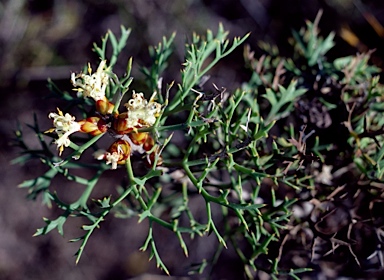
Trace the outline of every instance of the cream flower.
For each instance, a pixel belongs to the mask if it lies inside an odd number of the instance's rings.
[[[69,135],[80,130],[81,129],[81,125],[75,121],[75,117],[67,113],[64,115],[57,107],[58,113],[59,114],[51,112],[48,116],[49,118],[53,119],[53,123],[54,127],[46,132],[56,132],[59,137],[59,138],[55,140],[55,144],[57,144],[59,151],[59,155],[61,155],[64,149],[64,147],[68,147],[70,144]]]
[[[102,150],[100,150],[96,151],[93,155],[96,159],[101,160],[106,160],[106,165],[111,164],[111,169],[117,169],[117,165],[120,164],[125,164],[127,158],[130,156],[131,152],[131,148],[130,143],[124,140],[120,139],[116,141],[109,147],[108,151]]]
[[[120,154],[117,152],[111,152],[113,153],[108,152],[105,154],[106,164],[111,164],[111,169],[117,169],[117,163],[119,162],[120,158]]]
[[[123,156],[124,157],[128,156],[124,154],[124,151],[122,147],[119,143],[120,142],[115,142],[110,148],[109,150],[113,150],[115,151],[107,151],[105,154],[106,165],[111,164],[111,169],[117,169],[117,164],[123,160]],[[129,152],[127,153],[130,153],[130,149]]]
[[[154,93],[151,98],[149,102],[145,99],[143,93],[137,93],[133,92],[132,97],[125,105],[128,111],[126,122],[128,127],[152,126],[155,122],[160,113],[161,108],[160,104],[154,101],[154,99],[156,94]]]
[[[100,61],[100,63],[95,73],[91,74],[92,70],[89,63],[88,66],[88,74],[81,73],[76,75],[75,73],[71,73],[71,81],[73,85],[78,88],[73,89],[79,93],[84,97],[91,97],[96,101],[105,99],[105,94],[106,88],[109,82],[109,76],[106,70],[106,60]]]

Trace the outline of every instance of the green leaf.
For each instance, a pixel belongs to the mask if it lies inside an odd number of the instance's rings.
[[[245,210],[250,211],[258,209],[263,207],[267,205],[263,204],[240,204],[230,203],[227,205],[231,208],[241,210]]]
[[[27,180],[18,185],[21,188],[28,188],[29,190],[28,198],[33,200],[37,198],[38,195],[42,192],[43,192],[47,191],[50,185],[52,180],[56,175],[58,171],[57,169],[50,169],[43,175],[34,179]]]
[[[146,218],[152,216],[151,212],[149,211],[151,210],[147,210],[143,212],[139,215],[139,219],[138,223],[140,223]]]
[[[63,226],[68,216],[69,215],[65,214],[61,216],[54,220],[51,220],[44,218],[44,221],[47,225],[44,227],[37,229],[36,233],[33,236],[45,235],[54,229],[58,229],[57,230],[60,235],[62,235],[64,234],[63,230]]]
[[[293,80],[287,88],[285,88],[281,85],[279,85],[279,93],[280,97],[279,98],[275,92],[271,89],[267,89],[267,93],[263,96],[268,99],[269,102],[271,102],[271,109],[265,122],[269,124],[272,120],[276,120],[287,115],[293,108],[293,103],[296,99],[308,91],[305,88],[297,89],[297,80]],[[288,107],[281,111],[282,107],[288,104]]]
[[[101,199],[94,200],[94,201],[99,207],[103,209],[104,208],[110,208],[111,206],[110,201],[111,203],[110,199],[111,201],[111,196],[107,196],[109,197],[104,197],[104,198],[100,200]]]

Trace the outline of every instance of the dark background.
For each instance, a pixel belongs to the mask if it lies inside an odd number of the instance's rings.
[[[148,46],[157,44],[164,36],[169,36],[176,30],[175,51],[170,69],[164,76],[165,82],[179,79],[184,43],[194,31],[203,35],[207,29],[216,30],[220,21],[230,33],[230,37],[239,36],[252,32],[247,42],[258,53],[257,43],[261,40],[278,45],[281,53],[289,56],[292,50],[288,42],[292,29],[298,29],[305,25],[305,19],[313,20],[320,9],[325,10],[319,27],[325,35],[332,31],[336,32],[336,46],[330,53],[330,58],[354,54],[358,51],[377,48],[373,62],[381,67],[384,50],[384,34],[378,34],[365,18],[364,13],[374,16],[380,23],[384,24],[384,1],[322,0],[289,0],[187,0],[183,1],[165,0],[106,1],[100,0],[50,0],[2,0],[0,7],[0,123],[0,279],[125,279],[143,274],[162,274],[148,258],[147,253],[138,253],[138,249],[145,241],[147,224],[137,224],[136,220],[120,220],[109,217],[92,237],[79,264],[75,266],[74,254],[79,244],[68,243],[68,239],[79,236],[78,225],[69,223],[65,228],[64,239],[56,231],[42,237],[32,237],[36,229],[43,226],[42,217],[55,217],[55,213],[41,206],[41,201],[26,201],[26,190],[17,188],[22,181],[41,175],[45,168],[37,162],[23,166],[10,165],[10,161],[17,156],[18,150],[10,145],[18,119],[22,124],[33,122],[33,114],[36,113],[43,129],[49,128],[48,112],[55,110],[57,101],[43,99],[49,92],[45,85],[48,77],[55,81],[64,89],[71,90],[69,79],[71,71],[77,72],[89,61],[96,67],[98,57],[91,51],[93,42],[100,43],[100,39],[108,29],[119,35],[120,25],[133,29],[117,71],[122,70],[127,57],[134,56],[133,75],[135,79],[133,87],[140,86],[141,75],[138,68],[149,63]],[[159,229],[157,234],[163,259],[174,277],[187,277],[187,267],[192,263],[211,256],[215,249],[215,239],[211,236],[195,240],[188,259],[183,256],[174,236],[168,232]],[[232,89],[248,78],[250,74],[243,68],[242,48],[221,63],[212,76],[216,84]],[[215,270],[215,279],[233,279],[242,277],[241,266],[235,261],[233,251],[227,250]],[[359,44],[353,47],[339,36],[341,28],[349,28],[359,38]],[[32,147],[38,145],[33,132],[24,127],[26,138]],[[68,192],[72,192],[74,187],[68,186]],[[318,273],[326,274],[326,270]]]

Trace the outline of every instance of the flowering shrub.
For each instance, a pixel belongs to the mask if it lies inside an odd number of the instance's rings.
[[[92,234],[109,214],[127,218],[138,217],[139,222],[149,220],[148,236],[140,250],[150,250],[158,266],[169,274],[156,245],[152,228],[155,223],[173,232],[184,253],[188,257],[188,238],[201,237],[213,232],[219,243],[214,256],[191,268],[191,272],[202,273],[207,266],[214,267],[223,248],[232,246],[240,260],[244,263],[244,274],[253,279],[261,270],[276,279],[284,275],[299,279],[297,273],[309,273],[317,238],[328,241],[334,246],[337,234],[348,226],[352,228],[357,218],[350,213],[346,222],[326,233],[322,232],[321,224],[337,210],[336,201],[343,201],[343,191],[332,186],[337,183],[337,176],[330,176],[331,161],[335,159],[335,145],[341,146],[341,142],[328,142],[326,136],[328,128],[347,129],[346,140],[352,147],[351,161],[356,164],[361,173],[360,179],[377,184],[382,181],[383,172],[382,163],[383,154],[380,123],[382,111],[379,102],[384,88],[378,83],[377,69],[367,65],[369,53],[328,62],[325,55],[333,46],[333,33],[324,39],[319,36],[317,26],[318,19],[313,23],[308,23],[306,28],[294,34],[294,57],[286,59],[279,56],[276,48],[261,43],[266,54],[257,60],[249,47],[245,48],[245,61],[252,74],[250,80],[244,83],[241,88],[228,92],[225,87],[216,86],[210,91],[203,86],[216,64],[244,42],[249,35],[234,39],[232,43],[227,39],[228,34],[220,24],[216,36],[209,30],[205,36],[193,35],[192,42],[186,45],[185,59],[177,88],[172,80],[163,88],[163,72],[167,70],[167,61],[172,52],[173,35],[149,50],[153,64],[142,70],[147,86],[145,94],[129,89],[133,80],[131,76],[132,58],[128,61],[126,71],[121,78],[112,71],[127,41],[130,31],[122,27],[119,40],[110,32],[103,38],[101,46],[93,46],[101,60],[94,74],[89,63],[85,73],[72,73],[70,80],[77,94],[60,91],[52,82],[48,83],[53,93],[67,102],[67,110],[48,113],[54,127],[42,133],[36,119],[31,127],[37,135],[41,145],[41,150],[30,149],[24,139],[21,128],[16,132],[18,145],[23,149],[23,155],[14,161],[20,163],[37,158],[50,168],[45,174],[22,183],[21,187],[28,188],[30,198],[34,199],[41,195],[44,203],[50,206],[55,203],[63,213],[55,220],[45,219],[45,226],[37,230],[36,235],[46,234],[54,229],[63,235],[63,226],[69,218],[83,218],[84,235],[70,241],[81,242],[77,255],[76,262],[80,259]],[[92,191],[98,187],[99,180],[108,169],[121,169],[126,171],[128,181],[119,186],[117,195],[110,195],[100,199],[92,197]],[[68,180],[86,187],[80,197],[72,203],[66,203],[51,189],[52,181],[60,173]],[[198,219],[190,206],[192,197],[201,197],[206,216],[204,220]],[[92,179],[73,174],[72,170],[80,168],[94,170]],[[83,152],[90,149],[97,164],[82,164]],[[293,252],[302,252],[304,262],[296,262],[290,257]],[[144,173],[134,168],[133,161],[141,161],[146,168]],[[332,110],[345,111],[338,122],[331,116]],[[182,132],[182,142],[173,139],[175,130]],[[351,255],[360,264],[351,243],[347,243]],[[111,58],[106,58],[106,47],[110,44],[113,50]],[[81,113],[81,118],[70,114],[75,108]],[[75,138],[76,133],[88,134],[86,138]],[[101,138],[111,143],[100,148]],[[58,154],[52,152],[51,142],[58,148]],[[287,243],[294,243],[293,250],[286,249]],[[382,225],[376,224],[371,227],[377,230]]]
[[[116,169],[118,164],[124,164],[132,151],[138,151],[142,153],[151,151],[154,146],[154,141],[148,132],[138,132],[137,129],[152,126],[155,122],[160,113],[161,105],[154,101],[155,93],[148,102],[144,97],[143,93],[137,93],[133,92],[132,97],[125,105],[127,112],[119,114],[116,106],[106,98],[106,91],[110,77],[106,68],[106,60],[102,60],[96,72],[92,74],[92,69],[88,64],[88,74],[81,73],[77,75],[72,72],[71,79],[72,84],[77,88],[73,89],[78,92],[78,96],[86,98],[89,97],[95,101],[96,116],[91,116],[78,122],[75,121],[75,117],[67,113],[65,115],[58,109],[58,114],[54,113],[49,113],[49,118],[53,119],[54,128],[47,130],[46,133],[55,131],[59,138],[55,140],[59,150],[59,155],[61,155],[65,147],[70,145],[69,135],[76,132],[80,132],[87,133],[94,136],[108,132],[117,140],[111,145],[107,151],[101,150],[95,152],[95,157],[100,160],[106,160],[106,164],[111,164],[111,169]],[[155,157],[154,152],[148,154],[147,159],[149,165],[153,163]]]

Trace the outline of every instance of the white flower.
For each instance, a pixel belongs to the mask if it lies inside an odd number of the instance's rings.
[[[117,163],[119,162],[120,158],[120,154],[117,152],[112,152],[114,153],[107,152],[105,155],[106,162],[107,166],[109,164],[111,164],[111,169],[117,169]]]
[[[96,101],[105,99],[105,94],[106,88],[109,82],[109,76],[105,69],[106,65],[106,60],[100,61],[100,63],[95,73],[91,74],[92,70],[88,63],[88,74],[81,73],[76,75],[75,73],[71,73],[71,81],[74,86],[79,88],[73,89],[77,91],[84,97],[91,97]]]
[[[160,104],[154,101],[155,95],[157,94],[153,94],[149,102],[145,99],[143,93],[137,93],[133,92],[132,97],[125,105],[128,111],[128,116],[126,120],[128,127],[135,127],[144,125],[147,126],[151,126],[155,123],[156,119],[160,113],[161,108]]]
[[[51,132],[55,131],[59,137],[59,138],[55,140],[55,144],[57,144],[59,151],[59,156],[63,152],[64,148],[69,146],[71,141],[69,139],[69,135],[80,130],[81,129],[81,125],[75,121],[75,117],[67,113],[64,115],[57,107],[58,113],[59,114],[51,112],[48,116],[48,117],[53,119],[53,123],[54,127],[46,132]]]

